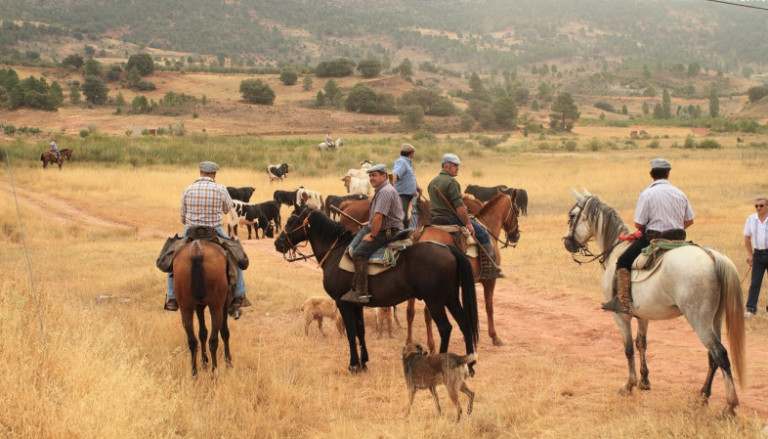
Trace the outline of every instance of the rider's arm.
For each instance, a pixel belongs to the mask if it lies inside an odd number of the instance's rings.
[[[692,218],[691,220],[685,221],[684,222],[684,229],[687,228],[694,223],[694,220]]]
[[[457,215],[464,225],[470,232],[474,237],[474,228],[470,221],[467,211],[466,205],[456,207],[456,211]]]
[[[381,229],[383,221],[383,214],[379,213],[375,213],[371,222],[370,223],[371,230],[369,234],[371,238],[376,238]]]

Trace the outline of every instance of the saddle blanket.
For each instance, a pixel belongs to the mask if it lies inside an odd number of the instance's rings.
[[[376,275],[395,267],[400,252],[414,244],[410,238],[404,239],[390,242],[385,246],[378,249],[369,257],[368,272],[369,275]],[[339,264],[339,268],[345,271],[355,273],[353,258],[352,257],[353,247],[351,244],[346,250]]]

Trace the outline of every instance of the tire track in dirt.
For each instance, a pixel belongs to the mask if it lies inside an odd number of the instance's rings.
[[[15,186],[15,199],[21,207],[38,212],[43,216],[64,225],[75,225],[85,227],[130,230],[137,226],[85,211],[72,205],[65,200],[56,198],[46,194]],[[0,182],[0,191],[5,192],[9,197],[14,198],[14,188],[8,182]]]

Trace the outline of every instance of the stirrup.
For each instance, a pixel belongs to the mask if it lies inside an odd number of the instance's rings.
[[[351,289],[340,298],[341,301],[358,304],[368,304],[372,297],[370,294],[358,295],[359,294],[355,289]]]
[[[618,296],[614,296],[610,301],[602,304],[601,306],[603,310],[610,311],[617,313],[630,314],[628,310],[622,306],[618,298]]]

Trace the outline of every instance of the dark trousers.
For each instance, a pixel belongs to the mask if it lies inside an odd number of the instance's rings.
[[[386,230],[380,230],[373,242],[360,241],[354,248],[353,253],[353,258],[363,258],[368,259],[378,249],[385,246],[389,241],[386,235],[387,235]],[[362,234],[364,236],[370,232],[370,226],[364,226],[358,234]]]
[[[768,268],[768,251],[766,252],[754,253],[753,258],[753,262],[751,276],[751,280],[746,307],[747,311],[756,312],[758,300],[763,279],[765,273]]]
[[[641,237],[636,239],[624,252],[618,259],[616,265],[618,269],[624,268],[631,271],[631,267],[634,261],[640,254],[643,248],[648,246],[651,243],[645,234]]]

